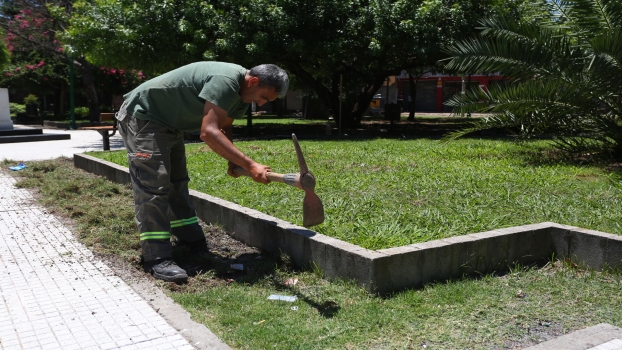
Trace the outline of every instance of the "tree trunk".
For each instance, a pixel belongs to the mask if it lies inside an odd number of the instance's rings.
[[[369,106],[372,99],[374,95],[382,85],[386,79],[386,75],[379,75],[375,77],[362,88],[357,97],[357,101],[353,109],[350,114],[350,117],[346,120],[350,121],[352,126],[360,125],[361,120],[363,115]]]
[[[55,89],[54,92],[53,108],[54,112],[54,116],[58,121],[62,115],[63,111],[62,106],[64,94],[63,92],[64,88],[65,87],[61,85],[59,89]]]
[[[285,103],[284,105],[285,98],[279,98],[272,102],[273,110],[276,110],[278,119],[279,118],[283,118],[284,116]]]
[[[340,72],[335,72],[333,75],[330,89],[316,79],[297,62],[293,60],[289,60],[284,63],[285,68],[307,84],[316,92],[323,105],[329,108],[334,118],[335,122],[339,126],[339,90]],[[343,118],[341,125],[343,129],[353,128],[359,125],[362,119],[363,114],[367,109],[374,95],[382,85],[388,75],[394,75],[400,72],[384,72],[379,73],[367,82],[365,86],[360,91],[357,97],[357,101],[353,108],[348,112],[342,114]],[[343,104],[342,108],[347,111],[348,107]]]
[[[77,67],[81,70],[85,92],[88,102],[89,112],[89,116],[90,122],[99,122],[100,116],[100,105],[99,100],[95,86],[94,81],[94,76],[92,67],[85,59],[81,58],[76,60],[81,64]]]
[[[409,77],[410,95],[411,99],[409,103],[409,117],[406,119],[409,121],[413,121],[415,120],[416,98],[416,83],[418,79],[418,75],[415,79],[413,75],[413,74],[409,72]]]
[[[339,94],[339,88],[340,72],[333,72],[333,74],[331,84],[331,94],[334,96],[338,96]],[[337,117],[335,116],[334,116],[335,118]]]
[[[335,117],[335,111],[337,111],[337,116],[338,118],[338,112],[339,100],[338,93],[334,96],[329,89],[316,79],[296,62],[292,60],[288,60],[290,61],[286,61],[285,66],[289,71],[296,75],[296,77],[300,79],[310,86],[317,94],[321,102],[330,109]],[[337,122],[337,117],[335,119]]]

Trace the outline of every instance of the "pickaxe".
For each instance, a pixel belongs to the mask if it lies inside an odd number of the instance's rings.
[[[316,181],[314,176],[309,171],[304,158],[299,144],[295,134],[292,134],[292,138],[296,152],[298,162],[300,169],[300,173],[294,173],[282,174],[271,172],[265,174],[270,181],[281,182],[296,187],[305,191],[305,196],[303,202],[303,226],[308,227],[320,224],[324,221],[324,212],[323,205],[320,199],[314,192]],[[243,176],[250,176],[247,171],[240,167],[236,167],[233,173]]]

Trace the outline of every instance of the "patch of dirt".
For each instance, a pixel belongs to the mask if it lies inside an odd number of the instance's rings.
[[[576,175],[577,178],[584,181],[595,181],[599,179],[599,175],[595,174],[586,174],[582,173]]]
[[[529,325],[523,325],[517,324],[516,327],[521,329],[521,331],[525,333],[520,339],[508,341],[507,340],[503,346],[489,344],[486,348],[489,349],[511,349],[518,350],[537,345],[537,344],[554,339],[574,331],[566,329],[564,333],[564,328],[562,324],[558,323],[550,323],[546,321],[535,321]]]
[[[204,231],[209,251],[214,254],[223,258],[231,258],[236,259],[245,254],[261,254],[260,250],[256,248],[248,246],[241,242],[236,240],[230,236],[223,230],[217,227],[209,225],[201,221],[199,222]]]
[[[201,254],[194,254],[188,247],[175,245],[173,253],[175,261],[189,273],[188,283],[181,284],[167,283],[166,288],[176,292],[197,293],[215,286],[222,286],[233,282],[248,283],[254,283],[271,275],[278,264],[282,268],[288,268],[289,263],[280,258],[265,254],[261,250],[247,245],[233,238],[220,228],[205,223],[200,220],[200,224],[204,231],[207,243],[207,253]]]

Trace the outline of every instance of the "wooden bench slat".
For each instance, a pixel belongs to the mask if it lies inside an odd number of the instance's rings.
[[[81,127],[78,129],[85,130],[116,130],[118,129],[114,126],[93,126],[91,127]]]

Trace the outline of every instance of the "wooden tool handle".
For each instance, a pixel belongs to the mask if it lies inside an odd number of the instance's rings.
[[[276,173],[272,172],[268,172],[266,175],[267,179],[274,182],[278,182],[285,183],[292,186],[302,188],[298,185],[299,181],[298,182],[299,175],[298,173],[284,174]],[[240,167],[234,167],[233,172],[237,175],[242,176],[246,176],[250,177],[250,174],[244,169]]]

